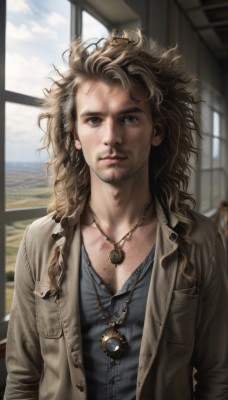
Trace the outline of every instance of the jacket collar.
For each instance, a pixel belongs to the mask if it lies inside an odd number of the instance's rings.
[[[59,222],[57,222],[52,234],[53,238],[57,241],[62,237],[67,237],[68,234],[70,229],[79,223],[80,217],[85,207],[87,199],[84,199],[76,208],[70,215],[64,215]],[[155,206],[157,214],[159,221],[169,232],[170,228],[175,228],[178,223],[178,220],[176,216],[171,212],[169,214],[169,221],[167,218],[162,207],[159,202],[157,198],[155,196]]]

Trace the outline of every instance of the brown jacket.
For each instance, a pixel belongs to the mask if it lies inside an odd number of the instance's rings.
[[[158,222],[155,257],[147,303],[144,328],[142,338],[136,387],[136,400],[228,400],[228,280],[224,260],[224,251],[221,240],[214,224],[206,218],[196,213],[192,213],[193,220],[191,261],[197,268],[199,275],[199,286],[191,287],[179,272],[177,236],[173,229],[177,222],[171,214],[169,224],[161,208],[157,204]],[[80,231],[79,224],[72,230],[73,221],[62,220],[62,228],[49,217],[45,217],[33,223],[26,231],[20,247],[16,265],[15,293],[9,324],[7,348],[7,363],[8,373],[5,400],[36,400],[86,400],[86,385],[83,364],[80,327],[80,316],[78,291],[80,244]],[[62,280],[59,298],[49,296],[47,266],[51,248],[56,245],[60,246],[60,265],[62,269]],[[197,387],[193,387],[193,368],[197,371],[195,377]]]

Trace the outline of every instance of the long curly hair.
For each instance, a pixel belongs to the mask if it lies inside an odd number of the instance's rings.
[[[46,98],[43,105],[43,110],[39,117],[39,124],[42,125],[42,120],[46,119],[47,123],[44,140],[44,148],[51,148],[51,157],[46,166],[52,166],[54,182],[54,200],[49,208],[49,212],[54,212],[56,220],[60,221],[63,216],[69,216],[85,199],[88,195],[90,190],[90,173],[81,150],[76,150],[74,142],[74,134],[76,127],[76,95],[81,82],[88,80],[100,80],[120,85],[131,93],[132,83],[138,82],[145,87],[148,94],[153,119],[159,119],[165,127],[165,137],[160,146],[151,148],[149,163],[150,181],[151,190],[167,212],[171,210],[178,220],[179,247],[183,273],[188,279],[193,279],[193,272],[189,271],[188,252],[191,242],[190,238],[191,220],[188,216],[188,211],[194,200],[187,190],[191,171],[190,160],[192,153],[197,154],[194,138],[200,134],[196,114],[196,106],[199,100],[195,91],[197,84],[195,78],[187,74],[183,60],[176,48],[162,49],[153,41],[145,36],[140,30],[132,32],[125,30],[119,34],[111,33],[108,38],[100,40],[92,44],[83,43],[81,39],[77,39],[72,42],[69,51],[68,63],[69,67],[64,73],[59,73],[50,90],[46,90]],[[50,271],[56,263],[55,255],[50,264]],[[54,286],[53,273],[49,272],[50,279]]]

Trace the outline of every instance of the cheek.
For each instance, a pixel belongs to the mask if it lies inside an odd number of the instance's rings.
[[[94,152],[94,148],[92,144],[91,138],[83,137],[84,138],[76,139],[75,140],[75,146],[77,150],[81,150],[85,160],[88,165],[89,165],[93,157]]]
[[[76,149],[81,150],[82,150],[87,147],[88,137],[87,139],[86,131],[84,131],[84,127],[79,124],[75,133],[75,145]]]

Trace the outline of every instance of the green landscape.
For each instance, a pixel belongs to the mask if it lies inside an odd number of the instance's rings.
[[[51,198],[51,190],[48,185],[48,181],[44,178],[45,174],[45,171],[41,163],[7,163],[6,168],[6,197],[5,199],[6,209],[12,209],[38,207],[42,206],[47,207]],[[9,313],[13,297],[14,283],[14,269],[18,248],[26,226],[30,224],[33,220],[25,220],[21,221],[16,221],[6,225],[6,257],[5,261],[6,269],[6,291],[5,295],[6,307],[6,314]]]

